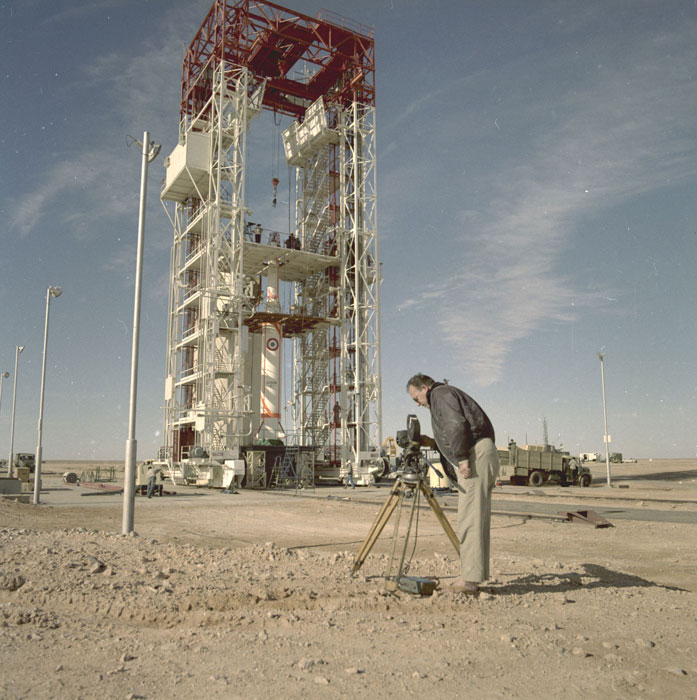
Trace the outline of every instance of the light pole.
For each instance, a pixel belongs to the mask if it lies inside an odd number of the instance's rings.
[[[49,319],[50,301],[51,297],[56,298],[60,296],[62,292],[61,286],[48,286],[46,294],[45,331],[44,337],[42,367],[38,427],[37,448],[36,446],[34,481],[33,496],[33,504],[38,505],[40,501],[41,470],[42,460],[42,432],[46,366],[48,329],[49,327]]]
[[[612,486],[611,482],[610,465],[609,453],[610,437],[608,433],[605,388],[604,367],[604,361],[605,353],[599,352],[598,354],[601,364],[602,400],[603,398],[604,429],[604,435],[606,455],[606,462],[607,484],[610,488]]]
[[[10,443],[10,449],[7,473],[11,479],[13,475],[13,459],[14,455],[13,451],[14,443],[14,434],[15,412],[17,384],[18,361],[19,355],[23,350],[25,346],[16,346],[15,370],[14,375],[13,396],[11,420]]]
[[[147,177],[148,165],[159,153],[160,145],[150,141],[149,133],[145,130],[142,142],[132,139],[142,147],[142,160],[136,270],[133,329],[129,411],[129,429],[125,452],[124,488],[123,505],[122,534],[126,535],[134,530],[135,477],[137,449],[137,442],[135,437],[139,336],[141,296],[142,276],[142,263],[147,185]]]

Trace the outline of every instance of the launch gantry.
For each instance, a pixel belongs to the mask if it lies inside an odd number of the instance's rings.
[[[292,445],[297,453],[311,454],[318,474],[338,478],[351,469],[357,481],[369,482],[382,463],[379,457],[381,413],[379,322],[379,264],[376,207],[374,47],[372,32],[326,13],[313,19],[264,0],[215,1],[189,48],[183,66],[180,132],[177,145],[165,162],[166,172],[161,197],[175,229],[171,257],[163,443],[160,458],[175,479],[220,486],[226,472],[246,458],[248,483],[254,453],[277,452]],[[264,109],[291,122],[281,135],[288,169],[292,230],[280,232],[263,223],[248,207],[247,180],[259,163],[248,159],[248,133]],[[273,176],[274,206],[279,178]],[[286,369],[292,375],[287,383],[281,375]]]

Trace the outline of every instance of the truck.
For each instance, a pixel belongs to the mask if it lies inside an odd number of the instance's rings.
[[[28,468],[30,474],[33,474],[35,470],[35,454],[31,453],[14,453],[13,465],[15,472],[21,468]]]
[[[526,485],[538,487],[548,483],[564,486],[573,486],[589,487],[592,480],[590,469],[582,465],[579,459],[550,445],[541,446],[537,445],[519,447],[514,440],[510,440],[507,448],[498,450],[502,476],[508,475],[512,485]]]

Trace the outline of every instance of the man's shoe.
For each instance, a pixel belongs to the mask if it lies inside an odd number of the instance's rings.
[[[477,595],[479,592],[479,587],[478,583],[474,582],[465,581],[464,583],[455,582],[446,587],[446,590],[456,593],[460,593],[468,595]]]

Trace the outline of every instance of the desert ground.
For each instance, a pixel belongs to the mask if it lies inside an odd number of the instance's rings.
[[[62,482],[63,472],[89,470],[95,463],[45,462],[40,506],[0,498],[0,698],[211,698],[397,698],[427,696],[438,698],[697,698],[697,459],[645,461],[612,466],[613,486],[607,487],[605,463],[593,466],[594,484],[589,488],[499,486],[494,491],[492,527],[492,577],[477,598],[441,590],[458,574],[456,553],[429,507],[419,508],[418,533],[408,552],[411,575],[438,578],[441,586],[431,597],[383,590],[394,547],[391,521],[355,576],[350,575],[355,557],[389,491],[389,486],[272,491],[242,490],[237,496],[210,489],[166,485],[172,495],[135,498],[135,534],[121,536],[123,496]],[[598,510],[614,527],[598,528],[565,519],[559,511]],[[451,522],[455,519],[456,496],[439,493],[437,498]],[[115,466],[117,483],[123,480],[123,464],[101,463]]]

